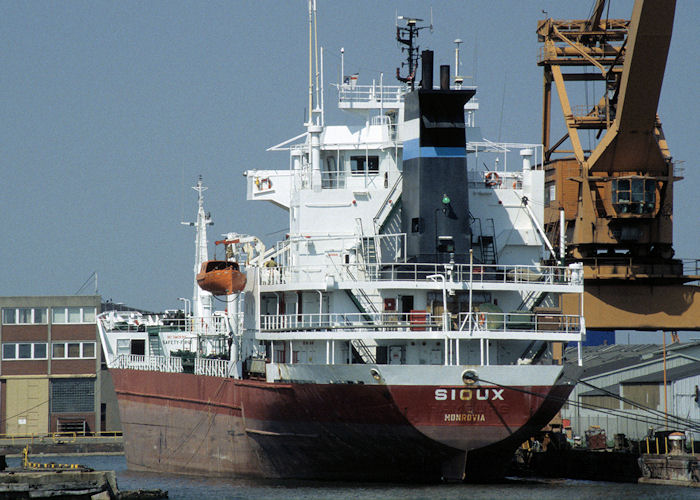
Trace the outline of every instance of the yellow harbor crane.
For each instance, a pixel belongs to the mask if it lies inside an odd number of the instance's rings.
[[[545,190],[545,229],[551,240],[558,242],[560,256],[566,262],[583,262],[585,283],[585,314],[587,327],[605,329],[700,330],[700,287],[688,284],[700,278],[697,260],[687,263],[674,258],[672,224],[674,182],[682,179],[674,174],[674,163],[664,136],[657,111],[673,27],[675,0],[636,0],[630,20],[604,18],[606,0],[597,0],[590,18],[581,20],[543,20],[538,23],[537,34],[542,45],[538,61],[544,72],[542,141],[544,145]],[[559,100],[565,129],[560,136],[553,136],[552,83]],[[585,130],[593,144],[586,149],[581,139]],[[602,92],[587,103],[590,87]],[[574,305],[564,303],[565,310]]]

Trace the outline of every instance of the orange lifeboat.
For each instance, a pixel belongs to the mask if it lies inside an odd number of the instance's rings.
[[[200,271],[196,276],[196,280],[199,287],[203,290],[210,292],[215,295],[230,295],[242,291],[246,283],[246,277],[239,269],[239,265],[235,262],[217,260],[203,261]]]

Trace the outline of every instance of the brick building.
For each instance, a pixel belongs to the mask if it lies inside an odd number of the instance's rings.
[[[0,309],[2,313],[0,324],[0,433],[9,435],[42,434],[53,432],[68,432],[89,433],[120,430],[118,411],[111,379],[101,363],[102,356],[96,318],[100,311],[101,300],[99,296],[48,296],[0,297]]]

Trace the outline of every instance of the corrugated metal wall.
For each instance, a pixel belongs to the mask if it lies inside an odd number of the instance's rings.
[[[646,437],[650,427],[661,431],[665,426],[663,417],[645,412],[639,409],[623,409],[625,405],[621,401],[618,410],[597,410],[580,408],[576,403],[581,401],[581,394],[592,391],[592,387],[579,383],[568,399],[574,404],[567,404],[562,410],[562,418],[570,420],[574,435],[583,436],[590,426],[598,426],[606,431],[608,437],[611,441],[615,433],[624,433],[628,438],[637,439]],[[700,374],[669,383],[667,394],[669,413],[678,417],[694,420],[696,424],[700,423],[700,405],[695,399],[695,385],[700,386]],[[585,380],[596,387],[603,388],[617,385],[631,379],[660,372],[663,368],[663,361],[658,359],[651,362],[634,366],[611,373],[604,374]],[[667,370],[697,362],[694,358],[683,356],[675,356],[667,360]],[[660,412],[664,411],[663,383],[658,384],[659,391],[658,404],[654,409]],[[700,440],[700,432],[696,432],[693,439]],[[624,396],[624,388],[620,390],[620,396]],[[632,389],[628,386],[627,397]],[[669,427],[680,427],[669,423]]]
[[[670,407],[672,414],[680,418],[692,420],[696,426],[700,426],[700,395],[698,391],[700,391],[700,374],[676,381],[672,385],[673,403]],[[694,432],[692,435],[694,440],[700,440],[700,432]]]

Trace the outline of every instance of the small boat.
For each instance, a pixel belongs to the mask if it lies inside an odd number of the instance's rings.
[[[196,276],[196,280],[199,287],[203,290],[210,292],[214,295],[230,295],[242,291],[246,284],[246,277],[239,269],[238,263],[232,261],[218,260],[210,260],[202,263],[200,271]]]

